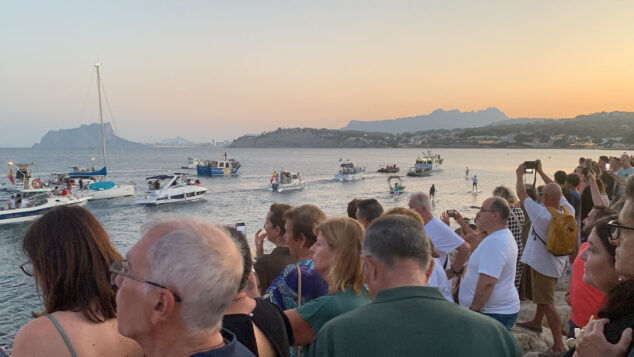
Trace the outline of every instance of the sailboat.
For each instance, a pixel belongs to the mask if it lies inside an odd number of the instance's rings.
[[[87,188],[78,192],[78,195],[84,197],[91,196],[91,200],[107,199],[120,197],[133,196],[135,192],[134,185],[119,185],[113,181],[107,180],[106,150],[104,128],[101,92],[101,81],[99,68],[101,63],[96,63],[95,66],[97,74],[97,82],[99,110],[101,129],[102,150],[103,160],[103,168],[95,171],[79,172],[72,172],[67,175],[75,178],[103,176],[103,180],[94,182],[87,186]]]

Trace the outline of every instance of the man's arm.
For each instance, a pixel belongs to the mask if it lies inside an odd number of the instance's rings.
[[[494,287],[498,280],[498,279],[482,273],[480,273],[472,303],[469,308],[474,311],[480,312],[486,304],[490,297],[493,291]]]
[[[537,171],[544,182],[546,184],[554,182],[549,176],[545,174],[542,168],[541,160],[536,160],[537,167]]]
[[[516,170],[516,174],[517,178],[516,183],[516,192],[521,203],[523,204],[526,199],[528,196],[525,185],[523,181],[524,172],[525,170],[524,165],[522,162]]]
[[[457,248],[457,253],[454,261],[452,265],[453,270],[457,272],[462,270],[464,265],[467,261],[469,257],[471,251],[469,243],[465,242]]]

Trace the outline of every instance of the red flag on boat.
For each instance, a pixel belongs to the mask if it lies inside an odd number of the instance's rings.
[[[12,169],[10,167],[7,177],[11,182],[13,184],[15,184],[14,180],[13,175]]]

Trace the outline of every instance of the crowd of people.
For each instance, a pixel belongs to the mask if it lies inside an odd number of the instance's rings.
[[[13,356],[316,356],[522,356],[522,352],[510,331],[514,326],[542,333],[544,316],[554,337],[548,355],[593,356],[632,356],[632,328],[634,321],[634,196],[633,160],[625,154],[620,158],[584,159],[572,173],[557,172],[552,179],[545,173],[539,160],[534,162],[535,176],[531,185],[526,162],[517,167],[515,190],[500,185],[483,201],[473,223],[454,210],[433,214],[434,203],[426,193],[412,193],[407,207],[384,208],[375,198],[349,201],[346,217],[328,217],[319,207],[309,204],[294,206],[278,203],[271,205],[262,228],[255,235],[255,253],[239,230],[188,217],[160,216],[142,226],[142,236],[123,258],[95,217],[82,207],[66,206],[51,210],[31,225],[23,242],[28,261],[19,268],[34,278],[45,306],[15,336]],[[555,286],[570,270],[570,285],[566,297],[573,311],[568,322],[572,346],[568,351],[561,332],[562,320],[555,306]],[[533,320],[517,322],[521,299],[531,299],[537,306]],[[276,247],[266,255],[265,240]],[[545,184],[536,186],[537,174]],[[451,229],[452,219],[459,228]]]

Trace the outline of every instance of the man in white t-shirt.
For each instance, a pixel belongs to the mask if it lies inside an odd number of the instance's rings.
[[[546,207],[551,207],[561,212],[564,205],[574,216],[575,210],[562,195],[561,187],[545,175],[541,175],[546,184],[541,192],[543,205],[536,202],[527,195],[523,178],[525,171],[524,164],[521,164],[516,171],[516,188],[517,194],[524,207],[531,222],[531,226],[522,256],[520,261],[532,267],[531,285],[532,289],[532,300],[537,306],[533,321],[518,322],[517,326],[530,329],[539,333],[542,331],[542,320],[545,315],[552,333],[554,344],[551,349],[555,352],[565,351],[561,333],[561,319],[554,305],[555,288],[557,280],[564,271],[569,256],[555,256],[546,249],[546,245],[542,240],[548,236],[548,230],[552,216]]]
[[[510,330],[516,321],[520,308],[519,296],[514,284],[518,247],[513,235],[508,228],[507,223],[510,213],[510,208],[505,199],[498,197],[491,197],[484,201],[481,208],[476,217],[475,222],[482,231],[486,231],[488,234],[471,255],[469,259],[467,272],[461,282],[459,297],[460,305],[493,318]]]
[[[464,271],[464,266],[470,254],[470,245],[459,236],[446,224],[437,218],[433,216],[429,196],[422,192],[418,192],[410,196],[409,207],[417,212],[423,218],[425,231],[440,255],[439,259],[447,273],[448,278],[455,276],[461,276]],[[448,256],[454,250],[458,250],[453,263],[450,262]]]

